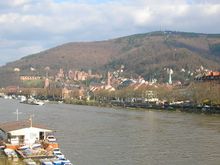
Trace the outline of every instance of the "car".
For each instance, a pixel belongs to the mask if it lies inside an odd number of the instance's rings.
[[[61,160],[65,159],[65,156],[59,151],[53,151],[54,156],[59,159]]]
[[[56,142],[56,138],[52,135],[48,135],[46,139],[49,141],[47,142]]]

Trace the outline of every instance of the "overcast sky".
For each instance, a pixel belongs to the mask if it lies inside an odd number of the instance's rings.
[[[24,56],[39,52],[67,42],[90,41],[105,40],[122,36],[161,30],[169,30],[206,33],[220,33],[220,0],[0,0],[0,65],[4,65],[5,63],[19,59]]]

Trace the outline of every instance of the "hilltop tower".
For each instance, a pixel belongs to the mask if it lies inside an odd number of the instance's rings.
[[[168,67],[167,72],[169,76],[168,83],[168,84],[172,84],[172,77],[173,71],[170,67],[170,70]]]

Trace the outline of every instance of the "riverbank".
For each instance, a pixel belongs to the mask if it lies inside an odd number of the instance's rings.
[[[95,106],[102,107],[119,107],[124,108],[141,109],[145,110],[146,109],[156,110],[173,111],[177,111],[193,113],[197,113],[214,114],[220,114],[220,106],[208,105],[199,105],[190,103],[174,104],[165,103],[165,104],[146,103],[127,102],[118,102],[114,101],[108,102],[99,102],[94,100],[90,101],[82,100],[64,100],[64,103],[68,104],[81,105]]]

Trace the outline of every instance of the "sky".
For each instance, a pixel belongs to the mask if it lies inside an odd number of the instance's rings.
[[[110,39],[134,34],[151,32],[161,30],[167,30],[204,33],[220,33],[220,0],[0,0],[0,65],[4,65],[8,62],[20,59],[22,57],[42,51],[68,42],[97,41]]]

